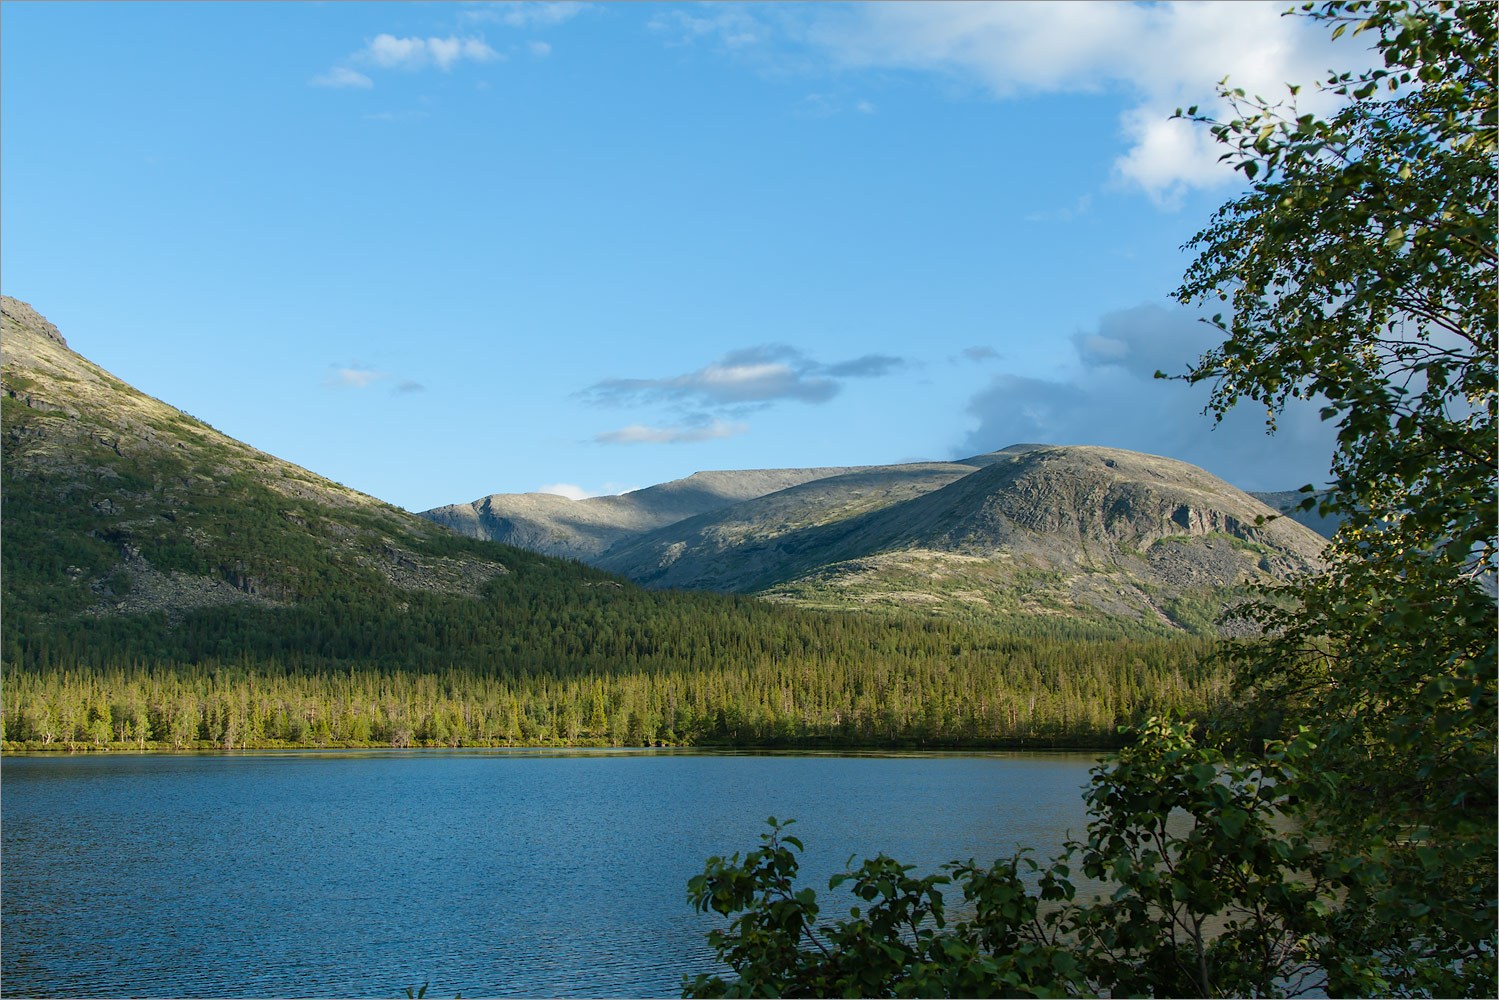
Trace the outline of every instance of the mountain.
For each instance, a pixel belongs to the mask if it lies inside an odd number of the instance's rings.
[[[1209,630],[1219,611],[1253,583],[1287,578],[1316,567],[1325,539],[1216,477],[1183,462],[1114,449],[1026,444],[949,463],[913,463],[839,470],[638,532],[619,531],[604,550],[584,559],[650,587],[756,594],[808,607],[919,610],[1006,625],[1051,615],[1163,629]]]
[[[1288,578],[1316,567],[1324,539],[1288,518],[1255,523],[1272,512],[1261,503],[1194,465],[1112,448],[1024,446],[982,457],[978,468],[891,467],[870,482],[859,474],[822,480],[661,529],[608,552],[598,564],[649,585],[756,593],[809,606],[925,609],[994,621],[1041,615],[1063,615],[1201,630],[1249,583]],[[893,484],[897,470],[908,470],[914,488],[905,496]]]
[[[619,541],[696,515],[720,510],[741,501],[849,470],[839,468],[697,472],[689,477],[616,496],[593,497],[578,501],[547,493],[497,494],[465,504],[448,505],[423,512],[422,516],[467,536],[496,541],[555,556],[592,561]]]

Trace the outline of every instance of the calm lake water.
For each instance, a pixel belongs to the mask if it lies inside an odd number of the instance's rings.
[[[709,855],[754,849],[767,815],[798,820],[793,830],[806,844],[802,879],[826,898],[826,880],[853,855],[887,853],[925,872],[956,858],[989,861],[1027,844],[1048,853],[1086,825],[1081,793],[1095,755],[1068,753],[848,755],[749,755],[635,751],[272,753],[233,755],[7,755],[0,767],[0,980],[10,996],[392,996],[430,980],[427,996],[677,996],[682,976],[715,969],[703,935],[721,919],[693,913],[684,888]]]

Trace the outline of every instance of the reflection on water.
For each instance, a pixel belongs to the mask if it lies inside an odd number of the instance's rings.
[[[0,974],[9,995],[391,996],[430,980],[429,996],[661,996],[678,994],[681,978],[713,967],[703,936],[718,920],[691,912],[684,887],[709,856],[754,848],[766,816],[796,817],[806,883],[821,890],[850,857],[884,852],[927,871],[953,858],[989,860],[1027,844],[1047,854],[1086,825],[1080,792],[1095,757],[1080,753],[710,754],[683,750],[257,752],[228,755],[6,756],[3,765],[3,894],[0,898]]]

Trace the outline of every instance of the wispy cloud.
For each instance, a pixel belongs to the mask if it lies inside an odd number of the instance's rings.
[[[1028,214],[1024,217],[1027,222],[1069,222],[1086,214],[1090,211],[1092,204],[1092,193],[1084,193],[1072,205],[1049,210],[1041,210]]]
[[[355,361],[345,365],[330,365],[323,384],[328,388],[364,390],[394,380],[390,387],[390,393],[400,395],[424,392],[426,387],[421,383],[407,378],[397,378],[389,372],[377,369]]]
[[[389,373],[370,368],[356,361],[346,366],[333,365],[329,374],[325,380],[325,385],[338,388],[366,389],[377,383],[390,377]]]
[[[774,35],[770,25],[738,6],[694,6],[689,9],[676,9],[656,14],[649,23],[650,30],[665,38],[670,45],[689,45],[702,40],[708,40],[729,49],[738,49],[766,41]]]
[[[374,87],[373,82],[368,76],[346,67],[334,67],[326,72],[314,77],[309,81],[309,85],[333,88],[344,88],[367,89]]]
[[[582,13],[592,5],[587,3],[559,1],[560,2],[496,2],[470,6],[459,13],[460,19],[469,22],[482,22],[503,24],[512,27],[544,27],[563,23]]]
[[[791,346],[771,344],[734,351],[697,370],[683,374],[653,378],[608,378],[589,387],[580,394],[591,402],[617,405],[659,402],[715,407],[768,403],[779,400],[795,400],[807,403],[823,403],[834,397],[841,389],[841,379],[883,376],[909,363],[895,356],[872,354],[831,364],[818,363]]]
[[[804,118],[829,118],[847,111],[851,111],[870,116],[876,112],[874,104],[867,100],[859,99],[851,102],[835,94],[819,93],[808,93],[794,108],[795,114]]]
[[[1003,356],[993,348],[986,345],[977,345],[964,348],[962,354],[969,361],[975,363],[982,363],[986,361],[999,359]]]
[[[640,424],[634,424],[615,430],[603,432],[595,436],[594,440],[601,444],[680,443],[692,443],[727,438],[747,433],[749,429],[747,424],[714,419],[706,424],[691,423],[673,426],[657,427]]]

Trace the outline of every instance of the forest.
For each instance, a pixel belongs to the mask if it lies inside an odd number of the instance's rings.
[[[1118,727],[1167,711],[1201,717],[1223,699],[1226,675],[1210,661],[1210,640],[1142,638],[1092,639],[1003,636],[936,620],[804,615],[743,600],[741,613],[691,620],[663,615],[629,623],[601,614],[595,626],[581,627],[559,608],[490,646],[490,659],[443,667],[395,664],[378,656],[285,654],[172,661],[114,650],[101,656],[66,640],[22,653],[32,667],[8,670],[3,700],[5,749],[235,749],[300,746],[641,746],[654,745],[999,747],[1115,746]]]

